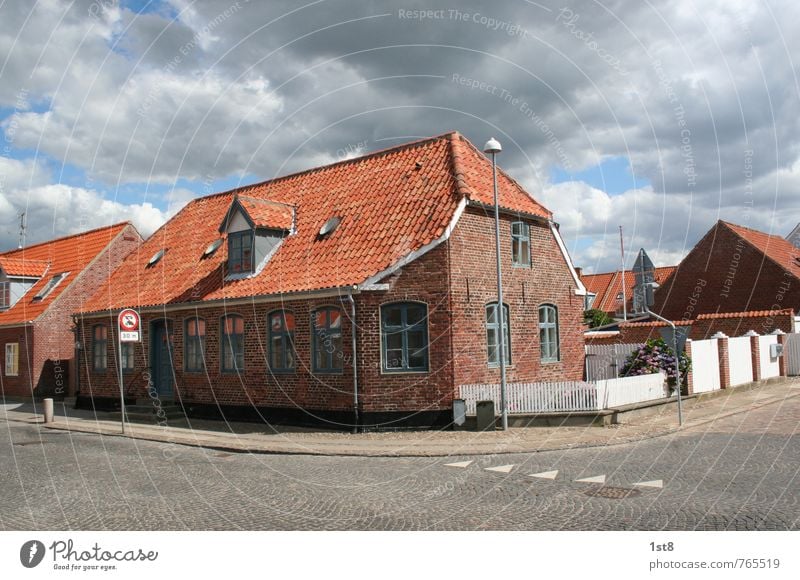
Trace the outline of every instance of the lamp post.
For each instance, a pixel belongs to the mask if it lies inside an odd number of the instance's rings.
[[[496,167],[496,155],[502,151],[500,143],[492,137],[484,146],[484,153],[491,154],[494,196],[495,222],[496,254],[497,288],[497,303],[495,311],[495,316],[498,323],[498,338],[499,360],[501,375],[501,406],[502,428],[505,432],[508,428],[508,420],[506,396],[505,340],[505,325],[504,316],[501,261],[499,208]]]
[[[675,361],[677,401],[677,405],[679,426],[682,426],[682,409],[681,386],[680,359],[680,354],[678,350],[678,339],[676,326],[673,322],[653,312],[649,308],[651,304],[648,303],[647,294],[645,289],[644,309],[646,313],[661,321],[666,323],[672,328],[673,334],[673,346],[675,357]],[[643,285],[654,290],[661,286],[656,282],[648,282]]]

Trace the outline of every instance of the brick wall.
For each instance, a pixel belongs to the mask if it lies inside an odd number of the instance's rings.
[[[504,300],[509,307],[511,342],[511,364],[507,371],[508,381],[543,381],[580,380],[583,374],[584,358],[583,337],[583,297],[574,295],[575,283],[548,226],[530,221],[531,264],[528,268],[512,266],[511,229],[512,217],[501,216],[501,255],[503,272]],[[458,224],[449,242],[451,269],[450,283],[452,291],[454,376],[456,385],[500,381],[500,369],[488,365],[485,322],[485,306],[497,298],[493,213],[469,207]],[[560,362],[541,363],[540,354],[538,307],[543,304],[554,304],[558,310],[559,326]]]
[[[0,327],[0,389],[5,396],[32,397],[33,378],[36,374],[36,368],[32,363],[34,350],[33,345],[33,329],[32,325],[13,327]],[[6,343],[19,343],[18,376],[11,376],[7,375],[5,355],[5,347]]]
[[[693,319],[699,315],[720,312],[737,312],[791,308],[798,312],[800,308],[800,285],[794,277],[739,238],[737,234],[718,222],[682,261],[674,275],[669,278],[655,294],[654,311],[671,320]]]

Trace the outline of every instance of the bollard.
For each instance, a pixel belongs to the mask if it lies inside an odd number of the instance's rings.
[[[52,398],[44,398],[44,423],[52,423],[54,420],[54,403]]]

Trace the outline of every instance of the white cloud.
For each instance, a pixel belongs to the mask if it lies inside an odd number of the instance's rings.
[[[0,158],[0,248],[0,252],[16,248],[18,243],[19,213],[25,211],[27,224],[27,243],[34,243],[124,221],[131,221],[143,236],[147,237],[185,204],[191,192],[178,190],[168,211],[162,211],[148,202],[126,204],[104,198],[102,193],[95,190],[59,184],[47,183],[53,177],[36,162]]]

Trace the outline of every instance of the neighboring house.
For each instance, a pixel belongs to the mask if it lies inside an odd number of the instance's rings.
[[[5,396],[28,397],[50,395],[67,395],[70,390],[70,378],[75,349],[72,316],[131,251],[139,245],[141,238],[131,223],[122,223],[111,226],[42,243],[0,254],[0,373],[0,392]]]
[[[610,316],[622,319],[623,315],[623,292],[620,271],[595,274],[582,274],[581,278],[587,290],[586,310],[592,308],[602,310]],[[643,313],[642,299],[644,290],[642,284],[637,282],[637,273],[640,260],[645,260],[647,281],[654,281],[659,284],[663,283],[675,270],[676,266],[660,267],[654,267],[642,248],[639,253],[633,270],[626,270],[624,279],[625,283],[624,296],[626,300],[626,307],[628,316],[635,316]],[[594,293],[594,299],[590,295]]]
[[[800,248],[800,222],[795,227],[786,237],[787,241],[797,248]]]
[[[126,346],[122,356],[125,398],[179,402],[190,415],[311,423],[323,421],[335,427],[394,427],[450,423],[459,384],[500,383],[492,171],[491,162],[460,134],[450,133],[192,201],[143,244],[142,251],[130,256],[83,309],[79,333],[83,348],[79,404],[113,407],[119,402],[114,318],[123,306],[141,310],[143,342]],[[502,171],[498,171],[501,213],[501,233],[509,381],[580,380],[583,372],[582,308],[584,292],[550,213]]]
[[[697,319],[701,315],[763,311],[779,311],[790,309],[797,313],[800,308],[800,250],[785,238],[719,220],[693,248],[670,277],[664,281],[655,296],[653,311],[673,321]],[[777,329],[773,317],[767,316],[762,328],[754,329],[761,334]]]

